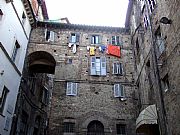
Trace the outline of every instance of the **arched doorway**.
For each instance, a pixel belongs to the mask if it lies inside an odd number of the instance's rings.
[[[93,120],[95,121],[91,121],[88,126],[87,129],[88,129],[87,134],[88,135],[104,135],[104,128],[103,124],[99,121],[97,120]]]

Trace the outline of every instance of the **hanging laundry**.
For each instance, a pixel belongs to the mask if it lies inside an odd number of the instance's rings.
[[[119,57],[120,57],[120,46],[118,46],[108,45],[107,48],[107,54],[113,55]]]
[[[90,47],[90,55],[95,55],[95,47]]]
[[[87,50],[89,51],[90,50],[90,46],[87,46]]]
[[[106,46],[105,45],[102,45],[99,47],[99,51],[103,53],[104,53],[105,49],[106,51]]]
[[[71,47],[74,43],[69,43],[68,46],[70,49]]]
[[[77,49],[77,45],[75,44],[73,44],[73,53],[76,53]]]

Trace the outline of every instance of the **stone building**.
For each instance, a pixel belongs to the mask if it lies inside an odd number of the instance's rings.
[[[88,134],[90,135],[95,134],[115,135],[116,134],[128,134],[135,135],[135,110],[136,100],[132,73],[133,69],[132,47],[131,49],[129,31],[125,28],[108,27],[98,26],[91,26],[71,24],[47,22],[38,22],[35,29],[32,30],[29,46],[28,55],[35,53],[37,54],[35,58],[29,64],[31,70],[42,70],[34,66],[45,63],[50,66],[54,67],[53,60],[54,59],[56,63],[52,96],[48,127],[49,127],[49,134],[54,135],[58,135],[62,134],[66,135],[71,134],[77,134],[81,135]],[[45,60],[42,58],[48,56]]]
[[[139,100],[139,110],[138,108],[139,115],[136,121],[136,132],[139,132],[150,135],[152,134],[171,135],[179,135],[180,133],[179,127],[180,121],[180,117],[179,113],[180,109],[179,103],[180,103],[179,99],[180,69],[179,71],[180,61],[180,45],[179,41],[180,33],[180,22],[179,24],[180,16],[179,14],[180,10],[180,2],[175,0],[170,0],[165,1],[163,0],[136,0],[131,2],[130,20],[129,27],[130,25],[131,33],[132,37],[131,42],[133,46],[133,50],[135,66],[135,82],[137,86],[138,90]]]

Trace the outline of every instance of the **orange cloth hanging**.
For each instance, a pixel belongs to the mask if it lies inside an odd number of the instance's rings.
[[[113,55],[119,57],[120,57],[120,46],[108,45],[107,48],[107,54]]]

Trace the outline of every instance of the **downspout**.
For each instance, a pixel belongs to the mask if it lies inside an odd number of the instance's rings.
[[[168,132],[167,127],[167,123],[166,114],[164,102],[163,95],[163,91],[162,89],[160,75],[158,65],[158,61],[156,53],[156,50],[155,39],[152,28],[152,23],[151,21],[149,9],[147,9],[148,14],[150,25],[149,23],[150,29],[150,34],[152,41],[151,39],[152,49],[151,47],[152,55],[153,64],[154,72],[154,76],[156,80],[155,83],[156,81],[156,85],[158,88],[158,100],[160,104],[161,108],[160,106],[159,109],[157,105],[158,110],[157,108],[158,116],[163,119],[161,120],[160,118],[159,122],[160,126],[159,124],[160,134],[163,135],[169,135]],[[145,0],[145,2],[146,8],[147,8],[148,2],[149,1]]]

